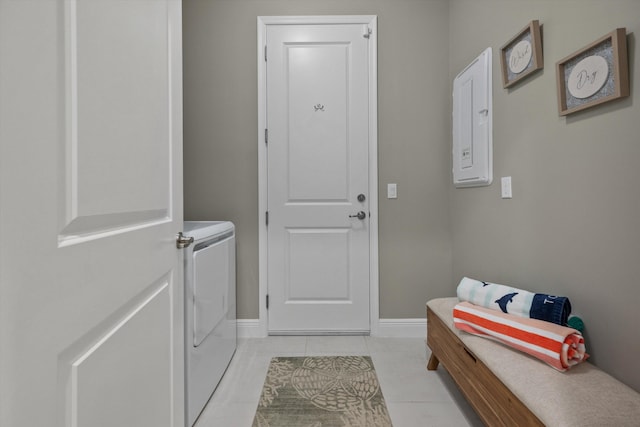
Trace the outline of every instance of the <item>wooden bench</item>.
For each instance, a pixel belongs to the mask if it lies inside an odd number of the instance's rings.
[[[427,303],[427,343],[432,352],[426,368],[434,371],[440,363],[449,373],[463,394],[485,424],[489,426],[557,426],[561,427],[610,426],[640,426],[640,394],[589,363],[584,362],[563,373],[528,355],[486,338],[479,337],[460,331],[453,326],[452,312],[458,298],[437,298]]]

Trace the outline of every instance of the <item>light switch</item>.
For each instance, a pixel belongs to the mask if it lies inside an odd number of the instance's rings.
[[[390,199],[396,199],[397,197],[397,184],[395,183],[389,183],[387,187],[387,198]]]
[[[512,197],[512,185],[511,176],[507,176],[509,177],[502,177],[501,180],[501,195],[503,199],[511,199]]]

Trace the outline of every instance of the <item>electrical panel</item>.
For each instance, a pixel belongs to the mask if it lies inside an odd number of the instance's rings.
[[[490,185],[493,179],[492,160],[492,52],[491,47],[486,49],[454,79],[453,88],[453,178],[455,187],[469,187]]]

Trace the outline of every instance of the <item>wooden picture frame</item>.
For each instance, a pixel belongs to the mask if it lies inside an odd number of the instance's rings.
[[[557,83],[559,116],[563,116],[628,96],[630,96],[626,28],[617,28],[594,42],[557,62]]]
[[[544,67],[542,44],[541,27],[538,20],[532,20],[528,25],[501,47],[500,54],[503,83],[503,88],[509,88],[522,80],[536,71]]]

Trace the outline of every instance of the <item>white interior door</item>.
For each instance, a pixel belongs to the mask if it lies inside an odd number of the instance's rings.
[[[181,2],[176,0],[57,0],[43,1],[3,0],[0,4],[0,209],[0,397],[0,425],[10,427],[57,426],[97,427],[130,426],[161,427],[184,426],[183,286],[182,253],[176,247],[175,235],[182,226]]]
[[[267,51],[266,72],[268,146],[268,290],[269,300],[268,317],[269,333],[367,333],[370,328],[370,258],[369,111],[370,60],[369,55],[369,26],[365,24],[302,25],[270,25],[266,32]]]

